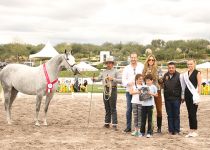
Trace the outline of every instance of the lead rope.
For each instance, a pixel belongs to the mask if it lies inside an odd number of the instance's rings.
[[[93,82],[91,88],[91,97],[89,105],[89,109],[88,122],[88,128],[89,126],[90,119],[91,109],[92,98],[93,88],[94,82],[95,72],[93,75]]]
[[[109,79],[108,81],[108,78],[105,78],[105,82],[103,94],[104,100],[107,100],[105,101],[109,100],[110,96],[111,98],[112,88],[112,83]],[[107,76],[108,76],[108,75],[107,74]]]

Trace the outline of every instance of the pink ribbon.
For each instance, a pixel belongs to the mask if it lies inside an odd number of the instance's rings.
[[[53,88],[53,86],[57,81],[58,83],[58,79],[57,79],[52,82],[51,83],[46,69],[46,64],[43,64],[43,68],[47,82],[46,91],[46,93],[51,93]]]

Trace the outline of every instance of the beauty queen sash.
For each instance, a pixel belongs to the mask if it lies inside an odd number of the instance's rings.
[[[182,90],[182,97],[184,100],[184,92],[186,87],[186,85],[191,93],[192,93],[193,97],[193,102],[194,104],[198,104],[200,101],[200,96],[198,92],[198,89],[195,89],[195,88],[189,79],[189,77],[188,72],[186,72],[180,75],[180,79]]]

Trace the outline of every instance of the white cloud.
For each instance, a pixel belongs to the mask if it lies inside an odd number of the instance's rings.
[[[207,0],[158,0],[105,0],[70,0],[72,1],[66,0],[35,0],[37,1],[29,0],[0,0],[0,18],[1,22],[0,27],[0,43],[6,43],[11,42],[15,39],[18,38],[27,43],[37,44],[40,43],[44,43],[49,40],[54,44],[61,42],[86,42],[100,44],[107,41],[112,42],[123,42],[134,41],[142,43],[150,43],[152,39],[159,38],[166,40],[202,38],[210,39],[210,17],[207,16],[210,12],[208,8],[210,2]]]

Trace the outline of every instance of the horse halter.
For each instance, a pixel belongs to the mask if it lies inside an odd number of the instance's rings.
[[[71,69],[74,73],[74,75],[79,74],[80,74],[79,70],[77,68],[74,72],[72,68],[77,64],[75,63],[72,65],[69,64],[68,59],[69,61],[68,55],[65,51],[65,57],[67,58],[64,58],[69,66],[71,67]],[[67,70],[69,70],[68,68]]]
[[[66,58],[65,59],[69,66],[71,67],[75,66],[75,64],[71,65],[70,63],[69,65],[68,59],[69,61],[68,55],[65,51],[65,56]]]

